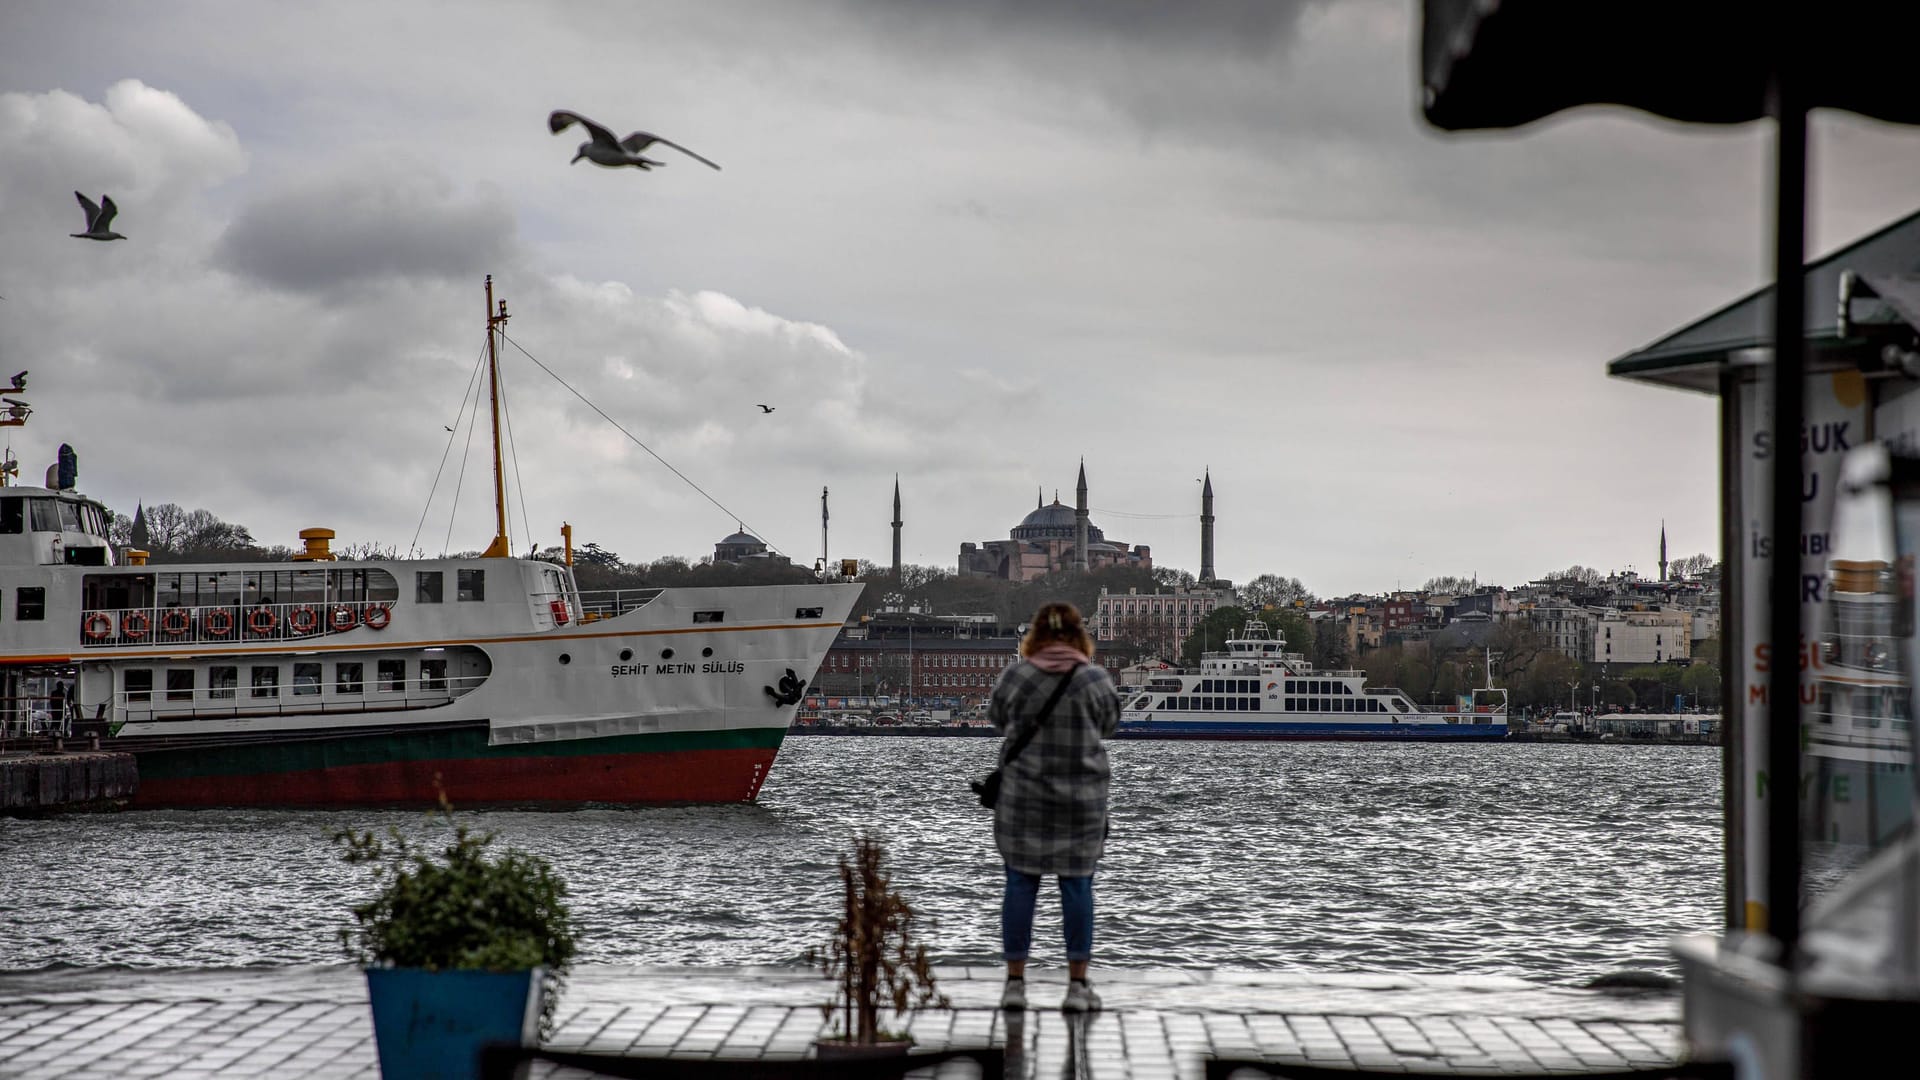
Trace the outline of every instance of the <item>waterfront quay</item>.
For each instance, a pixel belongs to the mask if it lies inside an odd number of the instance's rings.
[[[0,751],[0,814],[30,815],[66,810],[112,808],[122,804],[136,793],[138,774],[134,755],[126,753],[57,750],[51,740],[42,740],[48,744],[46,749],[29,748]]]
[[[1072,1018],[1052,1007],[1064,993],[1064,971],[1030,970],[1032,1009],[1016,1014],[998,1010],[1002,968],[954,966],[935,969],[950,1006],[913,1013],[904,1023],[921,1050],[989,1046],[1007,1049],[1007,1075],[1021,1077],[1198,1078],[1210,1056],[1325,1066],[1485,1075],[1521,1071],[1577,1073],[1666,1066],[1681,1054],[1680,997],[1673,991],[1608,992],[1550,987],[1508,977],[1133,969],[1094,972],[1106,1010]],[[299,1076],[325,1080],[379,1076],[363,975],[358,968],[334,967],[152,971],[93,969],[0,975],[0,1076],[30,1080]],[[832,988],[812,970],[780,967],[675,968],[593,966],[574,971],[561,1002],[552,1046],[568,1050],[682,1058],[795,1059],[809,1055],[812,1041],[828,1032],[819,1007]]]

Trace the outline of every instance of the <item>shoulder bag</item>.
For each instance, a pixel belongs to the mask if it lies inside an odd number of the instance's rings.
[[[983,779],[970,781],[970,787],[978,798],[981,806],[991,809],[997,805],[1005,766],[1018,757],[1046,721],[1079,670],[1077,665],[1062,676],[1061,680],[1045,703],[1033,726],[1019,736],[1005,753],[999,765]]]

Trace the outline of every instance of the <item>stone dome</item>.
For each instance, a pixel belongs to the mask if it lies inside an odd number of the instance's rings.
[[[1028,514],[1009,534],[1012,540],[1036,541],[1053,539],[1071,541],[1076,537],[1076,510],[1061,503],[1057,497],[1052,504],[1039,507]],[[1103,542],[1104,536],[1101,530],[1088,521],[1088,542],[1090,546]]]
[[[1074,508],[1068,507],[1056,499],[1052,504],[1036,508],[1021,521],[1019,528],[1064,526],[1070,529],[1074,527],[1076,519]]]

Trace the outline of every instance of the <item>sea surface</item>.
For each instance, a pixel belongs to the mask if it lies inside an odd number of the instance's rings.
[[[1506,744],[1223,743],[1127,741],[1113,744],[1113,833],[1096,881],[1096,966],[1505,974],[1566,986],[1627,968],[1672,973],[1670,937],[1718,928],[1721,890],[1719,750],[1695,747]],[[551,860],[566,879],[581,927],[581,963],[674,965],[797,964],[826,937],[837,912],[836,857],[862,829],[886,841],[897,885],[929,922],[923,937],[936,963],[996,963],[1001,873],[987,813],[972,800],[966,781],[990,769],[999,740],[898,737],[789,738],[756,805],[456,812],[456,818]],[[420,811],[296,812],[240,810],[90,814],[0,824],[0,970],[74,966],[197,967],[339,963],[349,907],[371,893],[366,869],[339,860],[335,831],[393,826],[425,838],[447,827]],[[1059,912],[1051,886],[1043,890],[1034,963],[1060,964]]]

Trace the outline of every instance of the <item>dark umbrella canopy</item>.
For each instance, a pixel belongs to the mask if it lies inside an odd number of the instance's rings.
[[[1920,41],[1920,5],[1905,0],[1425,0],[1422,51],[1425,119],[1440,129],[1461,130],[1516,127],[1580,105],[1613,103],[1679,121],[1722,124],[1748,122],[1770,115],[1769,87],[1777,56],[1772,41],[1787,40],[1808,106],[1842,109],[1891,122],[1920,124],[1920,91],[1913,74],[1913,54]],[[1788,20],[1786,33],[1775,38],[1775,13]]]

